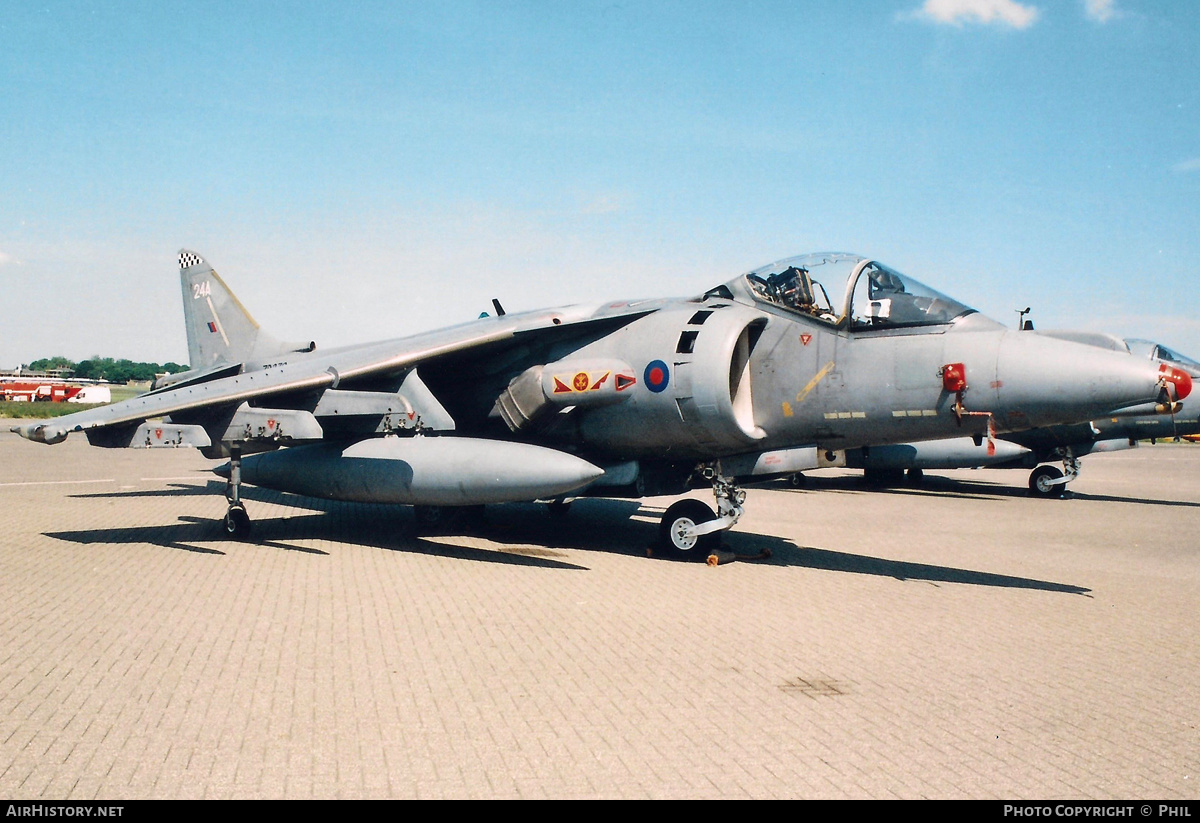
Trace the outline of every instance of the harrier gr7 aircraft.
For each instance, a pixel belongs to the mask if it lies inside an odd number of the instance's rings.
[[[580,495],[640,497],[711,486],[717,510],[691,498],[670,505],[659,527],[660,546],[674,557],[705,556],[742,514],[745,481],[784,476],[836,460],[848,447],[1015,430],[1090,419],[1115,409],[1171,401],[1185,393],[1185,372],[1077,343],[1016,332],[872,259],[846,254],[815,254],[758,268],[694,297],[549,309],[487,316],[462,325],[378,343],[325,351],[310,344],[283,344],[260,329],[209,265],[194,252],[182,251],[180,261],[191,369],[146,394],[120,403],[14,429],[27,438],[52,445],[81,430],[93,445],[116,447],[196,446],[209,458],[228,457],[225,531],[244,538],[251,524],[238,490],[243,484],[322,498],[442,507],[567,498]]]
[[[1128,407],[1082,422],[1012,432],[985,442],[965,437],[917,443],[870,446],[846,451],[846,466],[863,469],[869,483],[897,483],[906,469],[912,481],[919,482],[923,470],[983,467],[1032,469],[1028,483],[1032,497],[1062,497],[1067,484],[1080,474],[1080,458],[1089,454],[1115,451],[1134,447],[1139,440],[1176,439],[1200,435],[1200,397],[1188,397],[1182,378],[1174,382],[1181,393],[1174,402]],[[1200,363],[1150,341],[1083,332],[1047,331],[1040,334],[1122,352],[1173,368],[1183,376],[1200,379]],[[1062,470],[1049,463],[1061,461]],[[798,486],[803,478],[792,480]]]

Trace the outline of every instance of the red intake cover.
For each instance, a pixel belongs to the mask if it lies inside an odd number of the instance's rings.
[[[965,368],[965,364],[961,363],[953,363],[944,365],[942,370],[943,386],[945,391],[949,393],[956,393],[964,391],[967,387]]]

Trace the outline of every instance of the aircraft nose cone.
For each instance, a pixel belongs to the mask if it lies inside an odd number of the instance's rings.
[[[1007,334],[1000,347],[997,371],[1002,385],[997,394],[1002,415],[998,419],[1015,427],[1025,427],[1077,422],[1104,416],[1118,410],[1159,401],[1165,384],[1170,382],[1176,391],[1190,392],[1191,377],[1165,364],[1159,365],[1128,354],[1063,340],[1022,333]]]
[[[1188,397],[1191,393],[1193,381],[1191,375],[1187,372],[1167,364],[1162,364],[1159,372],[1163,375],[1162,379],[1173,387],[1175,400],[1182,400]]]

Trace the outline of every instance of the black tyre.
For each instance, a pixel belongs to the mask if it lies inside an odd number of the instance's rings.
[[[695,537],[686,536],[684,532],[689,528],[715,519],[716,515],[709,506],[697,500],[687,499],[677,502],[668,508],[660,523],[659,534],[659,547],[667,556],[679,559],[705,560],[720,545],[720,532],[715,532]]]
[[[923,482],[923,470],[919,468],[911,468],[907,470],[907,477],[906,475],[907,484],[911,487],[919,487]]]
[[[244,507],[239,505],[230,507],[222,522],[226,537],[230,539],[243,540],[248,537],[251,529],[251,522]]]
[[[1055,498],[1062,497],[1065,492],[1065,484],[1050,482],[1064,477],[1063,472],[1052,466],[1041,466],[1031,473],[1029,481],[1029,491],[1031,496],[1047,498]]]

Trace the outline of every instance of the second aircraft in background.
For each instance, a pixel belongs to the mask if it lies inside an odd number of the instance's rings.
[[[910,484],[920,483],[925,470],[980,468],[1032,469],[1027,482],[1031,496],[1062,497],[1068,483],[1080,475],[1080,457],[1136,447],[1138,441],[1192,438],[1200,434],[1200,396],[1184,396],[1172,403],[1118,410],[1087,421],[1011,432],[995,438],[962,437],[903,444],[881,444],[847,450],[846,467],[864,470],[864,478],[869,485],[895,485],[907,479]],[[1152,341],[1081,332],[1049,331],[1038,334],[1122,352],[1173,368],[1200,380],[1200,363]],[[793,476],[792,485],[804,485],[803,475]],[[1052,464],[1061,461],[1062,469]]]

